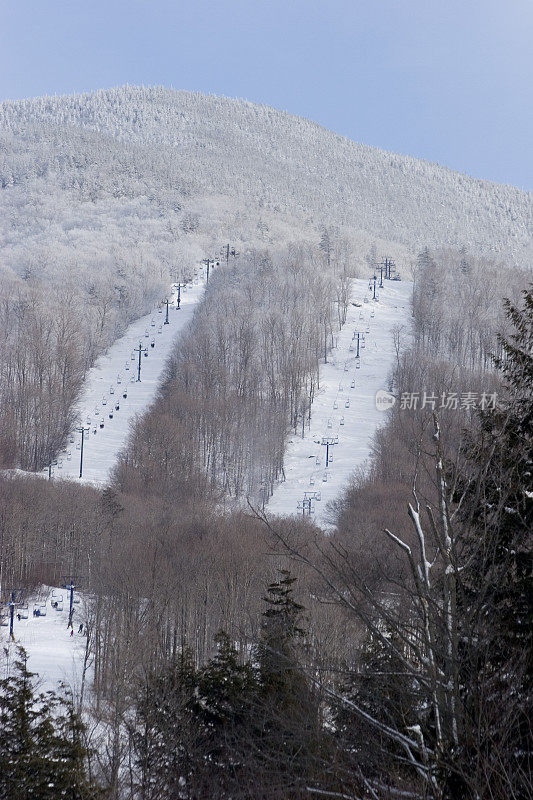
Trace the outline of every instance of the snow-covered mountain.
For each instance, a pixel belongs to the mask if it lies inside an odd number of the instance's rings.
[[[433,164],[354,143],[307,120],[265,106],[239,100],[159,88],[124,87],[87,94],[7,102],[0,105],[1,156],[0,173],[4,209],[8,210],[23,188],[55,200],[66,191],[69,198],[70,227],[80,233],[90,229],[97,238],[106,222],[103,213],[139,221],[139,237],[161,237],[160,224],[177,225],[179,234],[196,232],[214,240],[218,235],[241,241],[268,242],[332,224],[414,250],[426,246],[460,246],[522,266],[530,261],[532,253],[533,195],[511,187],[477,180]],[[50,224],[61,227],[64,221],[45,202],[43,219],[35,220],[43,237]]]

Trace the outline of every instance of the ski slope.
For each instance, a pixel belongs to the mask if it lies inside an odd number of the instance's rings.
[[[69,606],[69,591],[64,589],[49,587],[41,587],[40,591],[29,599],[25,613],[19,606],[15,607],[14,632],[15,641],[9,640],[9,628],[5,625],[0,625],[0,645],[2,649],[0,665],[0,679],[12,673],[13,662],[17,656],[16,650],[19,645],[24,647],[28,655],[28,671],[38,674],[39,691],[57,690],[59,682],[64,683],[72,692],[75,699],[79,700],[81,691],[87,639],[84,632],[78,633],[80,623],[85,623],[84,606],[75,592],[74,596],[73,636],[68,628]],[[91,671],[91,660],[88,660],[86,682],[89,687],[92,679]],[[41,612],[46,611],[45,616],[33,617],[34,606],[39,606]],[[16,614],[21,612],[28,617],[18,620]],[[53,607],[52,602],[58,602],[58,611]]]
[[[130,325],[126,333],[103,354],[87,374],[81,396],[76,408],[78,423],[75,428],[84,426],[82,480],[98,485],[108,485],[113,467],[126,442],[134,419],[147,410],[156,395],[165,365],[177,336],[189,323],[205,288],[204,267],[198,267],[193,281],[180,289],[180,308],[177,307],[177,288],[174,287],[169,297],[168,324],[165,324],[166,306],[159,307]],[[52,466],[52,479],[79,479],[81,454],[81,431],[75,429],[71,434],[67,447]],[[141,357],[141,380],[138,382],[139,343],[143,349]],[[46,467],[42,475],[49,475]]]
[[[372,438],[378,426],[385,421],[385,413],[376,407],[376,391],[388,389],[388,378],[396,358],[394,331],[399,331],[399,340],[404,346],[410,342],[412,282],[384,280],[382,289],[376,287],[376,301],[368,280],[355,280],[346,322],[338,335],[335,348],[329,353],[328,363],[320,366],[320,389],[312,403],[310,427],[303,436],[293,435],[288,444],[285,457],[285,480],[277,486],[265,507],[267,513],[283,515],[309,514],[320,527],[329,527],[328,504],[340,496],[354,470],[365,462],[370,454]],[[326,447],[322,442],[327,438],[336,443],[329,448],[330,462],[326,470]],[[357,331],[360,335],[358,359],[357,354]]]

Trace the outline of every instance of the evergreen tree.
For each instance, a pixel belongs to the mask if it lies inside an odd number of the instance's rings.
[[[299,625],[304,607],[294,600],[292,593],[295,580],[287,570],[281,570],[281,578],[269,585],[265,601],[268,607],[263,616],[263,629],[257,652],[261,685],[259,699],[258,718],[262,719],[262,733],[259,748],[263,767],[270,770],[273,782],[278,781],[280,794],[272,797],[296,797],[301,789],[309,784],[319,765],[321,756],[320,718],[318,697],[304,674],[304,644],[305,630]]]
[[[519,309],[506,301],[507,312],[515,330],[507,340],[500,337],[503,356],[495,362],[503,377],[505,392],[495,408],[482,412],[480,433],[470,437],[465,450],[467,466],[458,483],[458,493],[462,493],[461,519],[463,530],[463,551],[462,591],[459,599],[462,619],[461,656],[461,683],[464,688],[465,726],[462,751],[456,757],[461,775],[452,772],[448,793],[450,797],[462,791],[470,773],[477,768],[484,774],[485,793],[477,787],[478,797],[527,797],[533,790],[531,778],[533,761],[533,573],[533,293],[526,289],[523,308]]]
[[[26,653],[20,648],[13,676],[0,681],[0,800],[58,800],[63,797],[69,800],[93,800],[102,794],[87,778],[85,765],[87,752],[82,742],[84,728],[76,712],[70,697],[60,697],[54,692],[35,695],[32,682],[33,674],[28,671]]]

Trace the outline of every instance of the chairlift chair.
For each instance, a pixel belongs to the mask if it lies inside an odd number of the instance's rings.
[[[337,400],[335,400],[333,405],[333,409],[336,410],[338,408],[338,404]]]
[[[103,429],[104,427],[104,420],[102,417],[99,424],[100,429]]]
[[[103,406],[107,405],[107,401],[105,397],[103,397],[102,400],[102,404]]]
[[[360,369],[360,363],[358,360],[356,364],[356,369]]]
[[[355,379],[353,379],[351,383],[351,389],[355,389]]]
[[[109,419],[113,419],[113,411],[110,411],[108,417],[109,415]]]
[[[118,411],[119,409],[120,408],[118,402],[115,406],[115,411]]]
[[[344,417],[343,415],[340,419],[339,424],[342,426],[344,426],[345,422]]]
[[[345,403],[345,408],[349,408],[350,406],[350,399],[348,398]]]

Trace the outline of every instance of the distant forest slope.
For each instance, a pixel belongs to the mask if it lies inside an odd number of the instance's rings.
[[[403,275],[416,263],[415,255],[424,247],[463,251],[505,267],[531,267],[533,196],[511,187],[475,180],[434,165],[355,144],[306,120],[247,102],[159,88],[126,87],[79,95],[0,103],[0,330],[7,341],[0,355],[0,465],[38,469],[57,453],[73,423],[72,408],[88,367],[134,320],[163,298],[171,281],[184,280],[199,259],[218,256],[222,245],[229,242],[241,256],[269,250],[276,263],[287,263],[286,253],[318,249],[335,280],[360,273],[384,254],[394,257]],[[317,271],[323,271],[324,261],[317,259]]]
[[[0,179],[2,187],[17,187],[35,176],[54,187],[54,181],[94,202],[104,194],[123,200],[127,195],[155,205],[162,215],[176,209],[176,191],[181,196],[182,217],[192,209],[189,228],[219,221],[229,238],[268,242],[273,215],[290,220],[288,234],[294,235],[300,221],[312,228],[336,225],[418,251],[424,246],[461,247],[517,266],[532,263],[533,195],[514,188],[477,180],[436,165],[357,144],[302,118],[249,102],[161,88],[124,87],[87,94],[9,102],[0,105],[0,125],[5,150],[0,160]],[[24,147],[24,155],[9,156],[14,140]],[[146,208],[125,209],[127,214],[144,216]],[[230,227],[227,209],[235,212]],[[282,229],[273,236],[284,238]]]

